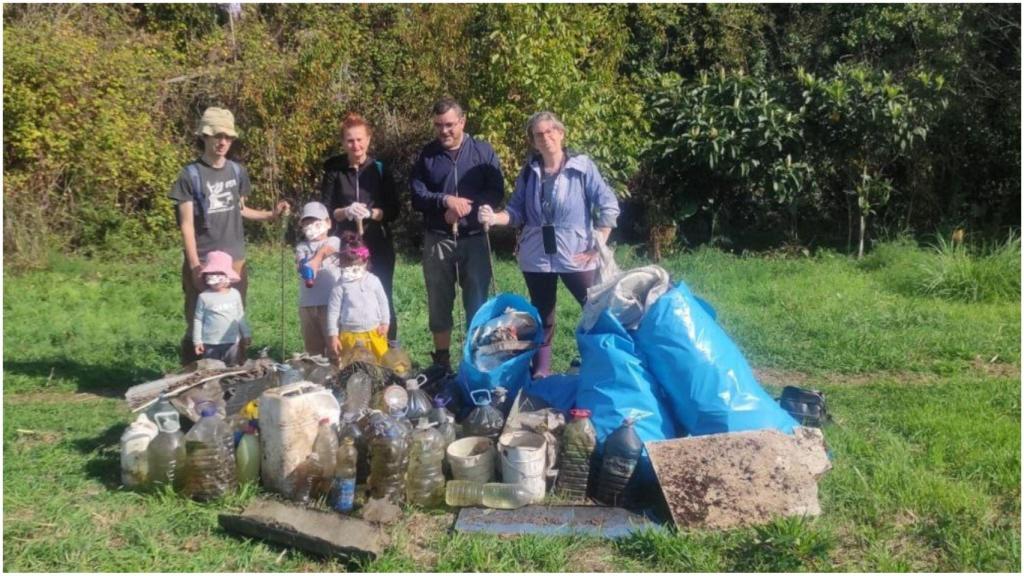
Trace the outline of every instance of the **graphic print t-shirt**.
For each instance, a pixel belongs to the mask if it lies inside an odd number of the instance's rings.
[[[205,228],[198,219],[195,223],[195,231],[198,253],[201,259],[210,251],[219,250],[230,254],[234,260],[245,259],[245,249],[241,211],[240,198],[249,195],[251,186],[246,170],[239,164],[238,177],[228,161],[222,168],[217,169],[213,168],[200,159],[192,163],[198,168],[200,185],[209,202],[209,208],[206,214]],[[187,169],[183,169],[171,190],[170,197],[178,203],[189,202],[197,202],[192,187],[192,182]]]

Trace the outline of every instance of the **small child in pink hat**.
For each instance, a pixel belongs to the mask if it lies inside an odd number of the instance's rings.
[[[244,310],[240,293],[230,285],[241,279],[234,270],[232,258],[229,254],[219,251],[213,251],[207,254],[206,262],[200,272],[207,287],[198,297],[193,323],[193,342],[196,354],[201,357],[222,360],[228,365],[235,365],[244,362],[247,348],[251,342],[251,332],[244,316]]]

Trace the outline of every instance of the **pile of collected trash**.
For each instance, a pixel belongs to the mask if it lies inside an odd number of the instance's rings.
[[[511,509],[542,501],[551,490],[570,501],[591,498],[608,505],[630,504],[648,494],[655,480],[644,442],[767,428],[791,434],[797,423],[760,387],[738,349],[715,322],[715,312],[681,283],[673,287],[664,269],[649,267],[622,273],[592,289],[576,336],[581,356],[580,372],[531,381],[528,366],[543,337],[539,314],[523,297],[503,293],[483,305],[468,329],[459,374],[436,381],[415,375],[408,354],[396,347],[378,365],[368,349],[354,348],[335,367],[324,358],[297,355],[283,365],[263,357],[232,369],[205,360],[189,371],[131,388],[128,403],[139,415],[122,436],[122,479],[126,487],[172,489],[197,500],[215,499],[249,482],[298,502],[323,502],[345,514],[375,498],[421,506],[480,506]]]

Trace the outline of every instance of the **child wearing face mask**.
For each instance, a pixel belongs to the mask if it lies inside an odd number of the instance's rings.
[[[386,295],[379,279],[366,268],[371,254],[360,237],[354,232],[348,231],[343,233],[340,242],[342,247],[339,253],[340,276],[331,293],[327,313],[327,329],[333,354],[339,357],[342,351],[355,347],[359,341],[379,359],[388,351],[387,335],[391,319]]]
[[[327,324],[327,305],[339,272],[336,254],[340,247],[339,238],[327,235],[331,225],[327,208],[321,202],[310,202],[305,204],[300,216],[300,224],[303,238],[296,246],[295,253],[299,276],[299,315],[305,351],[311,355],[331,355],[330,339],[326,330]]]
[[[196,355],[201,357],[222,360],[228,365],[235,365],[244,361],[247,349],[251,341],[251,331],[245,319],[241,295],[231,284],[240,280],[239,275],[234,271],[232,258],[229,254],[219,251],[208,252],[205,265],[200,272],[207,287],[205,291],[199,294],[193,319],[193,343]]]

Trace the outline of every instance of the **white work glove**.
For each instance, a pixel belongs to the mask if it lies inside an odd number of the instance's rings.
[[[352,221],[366,219],[371,215],[370,210],[362,203],[356,202],[346,207],[344,210],[346,218]]]
[[[486,226],[489,226],[493,224],[494,220],[494,212],[492,208],[488,205],[482,205],[478,211],[478,222]]]

